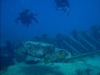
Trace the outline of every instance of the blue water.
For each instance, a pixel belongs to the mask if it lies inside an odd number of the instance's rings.
[[[81,30],[85,30],[86,31],[93,25],[100,25],[100,0],[69,0],[69,5],[70,3],[69,10],[69,15],[67,15],[67,12],[60,11],[56,10],[56,9],[55,5],[54,0],[1,0],[1,41],[2,43],[7,39],[13,42],[17,42],[21,39],[26,40],[30,40],[34,37],[36,36],[40,36],[45,33],[50,37],[55,37],[56,34],[59,33],[66,35],[67,34],[74,29],[78,30],[77,31]],[[22,11],[25,8],[32,10],[30,11],[35,11],[33,12],[39,15],[35,17],[39,22],[38,24],[33,21],[32,20],[32,24],[29,27],[23,26],[24,25],[20,22],[19,21],[17,25],[14,21],[19,15],[17,14]]]
[[[99,60],[100,56],[100,32],[100,0],[69,0],[69,15],[67,11],[65,12],[64,12],[61,10],[56,10],[56,6],[54,0],[0,0],[1,5],[0,6],[0,16],[1,24],[0,22],[1,27],[0,29],[1,33],[0,40],[0,61],[2,61],[0,64],[0,74],[1,74],[1,69],[2,69],[6,72],[7,67],[6,69],[5,67],[13,66],[12,68],[14,67],[13,65],[17,66],[15,62],[19,63],[22,62],[26,62],[26,56],[28,57],[29,54],[28,53],[24,47],[20,42],[20,41],[23,42],[31,41],[37,36],[41,37],[43,34],[47,34],[48,38],[45,39],[45,37],[37,41],[42,42],[48,42],[48,39],[50,44],[52,43],[58,48],[63,48],[66,50],[67,50],[74,56],[75,53],[73,51],[77,50],[76,52],[76,54],[78,50],[81,54],[90,53],[91,54],[93,50],[94,54],[95,54],[97,50],[98,55],[96,56],[99,56],[98,59],[95,59],[93,54],[91,57],[84,58],[81,60],[80,58],[79,60],[87,65],[85,68],[92,68],[93,71],[98,71],[98,75],[100,74]],[[24,26],[19,20],[18,23],[15,23],[15,19],[18,18],[19,14],[23,9],[29,9],[30,11],[35,13],[39,15],[35,16],[35,18],[40,22],[38,23],[37,23],[33,20],[29,27]],[[27,67],[23,67],[22,71],[24,74],[24,71],[27,75],[31,72],[33,73],[29,75],[38,74],[37,70],[39,69],[40,70],[39,75],[42,71],[44,73],[41,75],[45,75],[49,72],[44,70],[49,69],[50,69],[51,74],[53,70],[54,73],[57,72],[50,67],[44,66],[35,66],[35,68],[31,67],[33,66],[28,65],[29,70],[27,70]],[[77,34],[76,30],[77,31],[79,32],[84,31],[90,35],[92,36],[90,37],[87,36],[89,35],[83,33],[82,35],[78,37],[78,41],[77,38]],[[68,35],[69,35],[70,31],[71,33],[73,30],[73,37],[69,36],[68,37],[64,35]],[[94,58],[94,61],[97,61],[95,62],[87,63],[89,60],[93,60],[90,58]],[[47,54],[45,53],[44,57],[46,57],[46,55],[49,55],[49,49]],[[58,71],[57,74],[54,75],[60,75],[60,73]],[[56,34],[57,34],[60,33],[61,35],[58,35],[56,38]],[[65,36],[62,40],[62,36],[63,35]],[[26,55],[24,52],[22,51],[26,51]],[[78,70],[78,67],[76,67],[76,70]],[[79,71],[75,71],[78,72],[81,70],[79,68]],[[16,71],[10,70],[14,72],[17,72]],[[90,32],[90,30],[91,26],[92,28]],[[22,52],[22,55],[19,54]],[[9,75],[10,71],[8,74],[6,74],[7,75]],[[3,72],[2,75],[5,75]],[[34,61],[34,63],[38,63],[36,62]],[[73,61],[70,63],[73,63],[74,65]],[[74,37],[75,40],[73,40]],[[35,51],[30,52],[31,53]],[[41,58],[42,60],[43,58],[43,57]],[[76,61],[76,60],[74,61],[75,63]],[[31,62],[32,61],[28,62],[31,63]],[[97,64],[95,65],[94,63],[95,63]],[[97,25],[95,26],[92,25]],[[12,72],[10,73],[13,74]],[[75,33],[75,37],[74,35]]]

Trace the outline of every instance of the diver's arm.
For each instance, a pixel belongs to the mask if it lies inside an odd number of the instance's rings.
[[[18,23],[18,20],[20,20],[20,17],[19,17],[15,19],[15,23]]]
[[[38,23],[38,20],[33,17],[32,18],[33,20]]]

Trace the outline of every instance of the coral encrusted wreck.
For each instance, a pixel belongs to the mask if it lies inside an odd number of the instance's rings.
[[[71,56],[71,55],[67,50],[61,49],[56,48],[53,44],[46,43],[42,42],[30,41],[26,41],[28,42],[24,42],[22,47],[19,48],[15,51],[18,53],[22,55],[23,55],[27,56],[23,58],[25,58],[25,62],[26,61],[29,63],[34,63],[32,62],[37,63],[37,61],[42,62],[44,62],[46,64],[53,62],[55,60],[64,59],[72,57]]]

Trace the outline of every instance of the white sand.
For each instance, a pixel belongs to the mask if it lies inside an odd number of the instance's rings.
[[[90,57],[83,58],[82,60],[78,59],[80,60],[74,60],[73,62],[65,63],[54,63],[53,65],[51,64],[44,65],[46,64],[42,63],[36,65],[32,64],[34,65],[28,65],[24,63],[19,63],[15,65],[8,67],[7,71],[1,74],[2,75],[61,75],[57,73],[61,72],[65,75],[78,75],[76,74],[76,70],[80,69],[83,70],[84,70],[88,68],[91,69],[90,74],[93,75],[97,75],[98,72],[100,72],[100,55],[99,57],[95,56],[94,58]],[[83,73],[85,74],[80,74],[83,75],[89,75],[87,74]]]

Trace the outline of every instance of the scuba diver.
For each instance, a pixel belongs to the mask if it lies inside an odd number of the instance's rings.
[[[68,0],[55,0],[56,6],[57,8],[55,9],[59,10],[63,10],[64,12],[69,10],[69,4]]]
[[[33,14],[29,9],[24,9],[23,11],[19,13],[19,17],[15,19],[15,23],[19,23],[18,22],[20,19],[21,23],[23,23],[24,26],[25,24],[28,28],[29,24],[33,23],[32,22],[32,18],[37,24],[38,22],[36,18],[35,20],[34,16],[37,16],[37,14]]]

